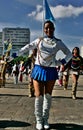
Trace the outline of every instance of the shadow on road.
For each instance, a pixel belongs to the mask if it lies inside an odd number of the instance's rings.
[[[32,125],[30,124],[25,122],[19,121],[9,120],[11,121],[5,120],[0,120],[0,128],[15,127],[26,127]]]
[[[0,96],[4,96],[2,97],[7,96],[13,96],[24,97],[28,97],[28,95],[24,95],[18,94],[20,95],[16,94],[0,94]]]
[[[50,130],[52,129],[57,130],[83,130],[83,125],[73,124],[67,124],[61,123],[63,124],[60,123],[56,123],[58,124],[50,124]]]
[[[52,99],[56,99],[54,98],[58,99],[59,98],[64,99],[68,98],[66,99],[73,99],[71,97],[65,96],[52,96]],[[80,99],[78,100],[83,99],[83,97],[76,97],[76,99]]]

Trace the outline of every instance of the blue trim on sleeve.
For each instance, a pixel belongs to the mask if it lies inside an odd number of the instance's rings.
[[[60,62],[63,64],[66,64],[66,60],[64,59],[63,58]]]

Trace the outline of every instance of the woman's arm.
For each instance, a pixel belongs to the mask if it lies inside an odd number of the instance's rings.
[[[62,59],[61,63],[62,61],[62,64],[68,63],[66,62],[69,62],[72,57],[72,53],[71,52],[64,43],[60,40],[58,43],[61,51],[66,55],[64,59]]]
[[[19,50],[19,55],[22,55],[24,53],[29,52],[27,51],[32,50],[36,48],[37,46],[37,44],[39,39],[37,39],[32,42],[26,45]]]

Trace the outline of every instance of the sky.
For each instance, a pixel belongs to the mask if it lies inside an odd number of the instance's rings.
[[[48,3],[52,13],[55,19],[55,37],[56,37],[62,40],[69,49],[71,50],[76,46],[78,46],[80,48],[83,44],[83,0],[47,0]],[[4,27],[25,27],[30,29],[30,41],[34,40],[36,38],[41,36],[42,34],[43,13],[43,0],[0,0],[0,30],[1,32]]]

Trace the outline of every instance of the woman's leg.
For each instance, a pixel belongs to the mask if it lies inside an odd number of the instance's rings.
[[[79,75],[72,74],[72,99],[76,99],[76,96],[77,86]]]
[[[63,78],[63,82],[64,90],[67,90],[68,85],[69,75],[64,75]]]
[[[2,82],[1,71],[0,73],[0,88],[2,84]]]
[[[43,96],[44,88],[43,83],[39,82],[41,83],[37,82],[39,81],[33,80],[33,82],[35,93],[36,98],[35,99],[35,111],[36,123],[36,127],[38,130],[42,130],[43,128],[43,120],[42,115],[43,115],[42,111],[43,113]]]
[[[44,83],[42,82],[37,81],[33,79],[33,83],[35,92],[35,96],[38,97],[41,95],[43,95],[44,91]]]
[[[17,75],[13,74],[14,84],[16,84],[16,76]]]
[[[30,76],[29,74],[29,78],[27,79],[29,79],[29,83],[28,88],[29,86],[29,97],[34,97],[34,91],[33,80]]]
[[[45,129],[49,129],[48,118],[49,120],[49,113],[51,105],[51,96],[52,92],[55,82],[56,81],[48,81],[50,82],[46,82],[45,85],[45,89],[44,93],[45,91],[44,95],[43,108],[43,119],[44,127]]]

